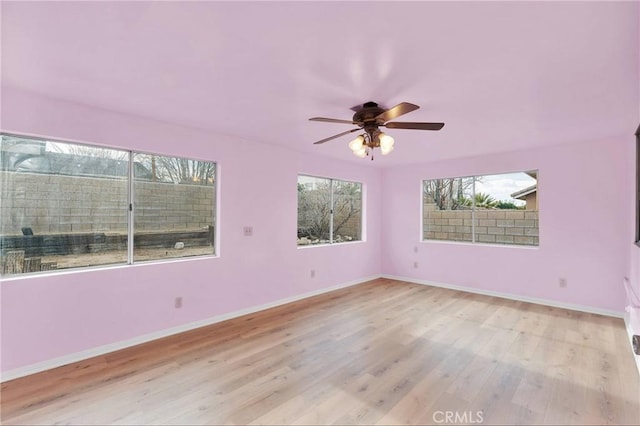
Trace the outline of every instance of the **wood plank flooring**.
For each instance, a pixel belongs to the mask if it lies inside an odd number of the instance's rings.
[[[640,382],[622,320],[596,315],[384,279],[377,280],[238,318],[2,384],[0,409],[3,424],[443,424],[447,423],[488,424],[640,424]]]

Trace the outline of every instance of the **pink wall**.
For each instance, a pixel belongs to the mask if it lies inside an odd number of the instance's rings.
[[[622,282],[627,271],[628,245],[631,234],[628,218],[629,164],[627,160],[629,137],[625,139],[588,142],[460,160],[421,164],[384,170],[382,180],[384,199],[382,218],[384,224],[382,240],[385,250],[383,269],[386,274],[554,301],[622,313],[626,302]],[[518,171],[539,169],[540,248],[459,244],[438,242],[420,242],[420,186],[423,179]],[[560,276],[568,280],[568,288],[560,288],[558,283]],[[418,262],[418,269],[413,267],[414,260]]]
[[[219,257],[60,273],[45,276],[3,280],[1,289],[2,301],[2,372],[188,323],[381,274],[380,235],[380,170],[304,155],[282,148],[244,141],[200,131],[44,98],[20,90],[3,87],[2,130],[81,141],[108,146],[217,161],[220,173]],[[361,181],[365,184],[368,233],[366,242],[327,247],[298,249],[295,242],[297,198],[296,180],[298,172]],[[178,310],[172,306],[175,296],[183,296],[185,306]],[[253,226],[253,237],[244,237],[241,229],[248,225]],[[314,279],[310,277],[310,269],[317,271]]]
[[[629,189],[629,216],[628,220],[635,235],[636,219],[636,172],[636,143],[635,138],[628,146],[627,150],[628,154],[628,163],[631,167],[631,171],[628,175],[629,182],[632,182]],[[627,277],[631,286],[635,293],[640,296],[640,248],[635,244],[629,244],[628,261],[628,272]],[[634,307],[631,300],[627,300],[629,316],[629,326],[634,334],[640,334],[640,308]],[[637,64],[635,75],[640,75],[640,8],[639,6],[637,16],[636,35],[635,39],[638,45],[637,51],[638,53]],[[636,80],[636,92],[638,95],[638,125],[640,125],[640,80]],[[636,358],[638,361],[640,367],[640,358]]]
[[[2,130],[47,136],[170,155],[190,156],[218,162],[220,169],[220,257],[72,272],[3,281],[1,286],[2,368],[4,372],[92,348],[383,273],[398,276],[543,299],[622,313],[626,302],[621,282],[626,275],[639,284],[640,250],[628,247],[632,238],[633,146],[629,137],[456,160],[380,169],[304,155],[281,148],[39,97],[16,89],[3,88]],[[540,248],[529,248],[420,242],[420,185],[423,178],[496,173],[531,169],[540,170]],[[296,225],[296,177],[298,173],[353,179],[365,183],[367,242],[347,245],[296,249],[294,238]],[[253,225],[254,237],[243,237],[241,228]],[[184,308],[173,309],[173,298],[183,296]],[[558,288],[559,277],[568,279],[568,288]],[[310,269],[316,269],[316,278],[310,278]]]

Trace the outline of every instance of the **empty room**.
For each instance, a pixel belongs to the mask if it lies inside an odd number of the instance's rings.
[[[579,424],[640,424],[640,2],[430,2],[1,1],[0,168],[0,420],[7,425],[62,424],[309,424]]]

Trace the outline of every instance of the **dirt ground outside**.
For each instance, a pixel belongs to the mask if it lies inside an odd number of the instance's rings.
[[[57,270],[110,265],[123,264],[127,264],[127,251],[126,250],[114,250],[95,253],[56,255],[43,256],[40,258],[42,263],[55,263]],[[197,256],[210,255],[214,255],[214,250],[212,246],[201,246],[197,247],[186,247],[182,249],[166,248],[150,248],[136,249],[134,252],[134,262],[139,262],[168,259],[174,259]]]

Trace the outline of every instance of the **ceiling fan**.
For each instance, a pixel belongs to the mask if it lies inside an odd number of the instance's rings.
[[[309,118],[310,121],[351,124],[359,127],[346,131],[315,142],[314,144],[321,144],[348,134],[362,130],[365,132],[348,144],[356,156],[365,157],[371,154],[373,160],[373,149],[379,147],[384,156],[393,150],[394,139],[380,130],[381,127],[396,129],[431,130],[437,131],[443,127],[445,123],[417,122],[397,122],[389,121],[415,110],[420,106],[403,102],[389,109],[381,108],[376,102],[369,102],[351,109],[355,111],[352,120],[344,120],[320,117]]]

